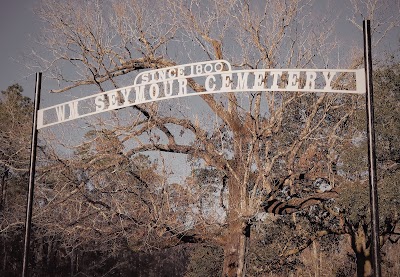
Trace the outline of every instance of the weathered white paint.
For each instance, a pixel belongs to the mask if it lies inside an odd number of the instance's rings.
[[[211,94],[227,92],[249,92],[253,91],[312,92],[350,93],[361,94],[365,93],[365,80],[364,69],[353,70],[343,69],[268,69],[232,70],[231,66],[226,60],[217,60],[176,66],[143,72],[137,75],[134,81],[134,85],[99,93],[72,101],[39,110],[38,115],[38,129],[64,122],[104,112],[145,103],[194,95]],[[338,87],[335,83],[337,76],[345,73],[353,74],[356,81],[356,89],[350,90]],[[194,79],[205,91],[197,92],[188,89],[188,78]],[[54,113],[53,119],[48,119],[45,114]],[[85,101],[85,108],[81,107]]]

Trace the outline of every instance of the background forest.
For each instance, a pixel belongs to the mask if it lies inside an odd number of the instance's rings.
[[[364,95],[295,92],[275,92],[229,93],[196,96],[188,100],[176,100],[138,105],[87,120],[41,130],[39,139],[30,263],[30,276],[371,276],[371,250],[365,106]],[[363,68],[363,54],[357,44],[343,43],[335,32],[337,21],[317,12],[313,1],[121,1],[62,1],[43,0],[36,12],[43,22],[42,37],[38,38],[38,49],[26,57],[26,66],[34,71],[40,70],[53,87],[52,93],[68,93],[79,96],[84,92],[104,91],[128,85],[140,71],[205,60],[226,59],[237,69],[278,68]],[[400,16],[386,16],[388,9],[400,9],[390,1],[349,1],[352,13],[346,20],[357,28],[364,18],[372,18],[374,46],[382,50],[375,58],[373,79],[374,83],[382,266],[383,276],[400,276],[400,114],[400,84],[399,37],[396,49],[384,47],[389,33],[399,28]],[[3,89],[0,100],[0,167],[1,189],[0,212],[0,276],[18,276],[21,271],[33,104],[17,83]],[[354,80],[345,74],[335,78],[333,86],[354,86]],[[203,92],[204,88],[192,79],[188,84],[193,92]]]

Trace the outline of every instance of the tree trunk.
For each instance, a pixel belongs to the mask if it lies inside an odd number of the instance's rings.
[[[250,236],[250,225],[237,221],[234,222],[228,225],[228,231],[226,243],[224,246],[224,253],[223,272],[222,277],[241,277],[245,276],[246,266],[246,256],[248,248],[248,243]]]
[[[70,254],[70,276],[73,277],[75,273],[75,257],[76,257],[74,249],[73,248]]]
[[[246,270],[246,257],[250,235],[250,224],[246,221],[244,216],[247,206],[246,195],[244,192],[242,185],[238,185],[236,182],[232,182],[233,177],[228,179],[229,193],[229,199],[227,221],[227,230],[225,235],[226,237],[224,246],[224,259],[222,277],[244,277]]]
[[[370,255],[365,255],[365,253],[361,252],[360,253],[356,253],[357,273],[357,277],[368,277],[372,276],[372,268],[371,264]]]
[[[5,170],[2,175],[1,180],[1,192],[0,207],[0,211],[1,211],[5,208],[6,204],[6,179],[8,176],[8,169],[5,169]]]
[[[320,267],[321,266],[320,261],[320,253],[319,248],[316,241],[314,240],[312,243],[313,248],[314,262],[314,276],[317,277],[321,276],[321,272]]]
[[[367,226],[360,225],[354,234],[351,235],[351,240],[352,248],[355,253],[356,257],[357,271],[357,277],[368,277],[372,276],[372,266],[370,252],[370,245],[367,241]]]
[[[2,236],[3,244],[2,242],[3,246],[3,250],[2,248],[3,252],[3,265],[2,267],[3,271],[6,271],[7,265],[7,249],[5,236]]]

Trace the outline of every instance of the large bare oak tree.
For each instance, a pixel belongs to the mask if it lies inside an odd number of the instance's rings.
[[[346,123],[356,110],[357,96],[343,96],[326,93],[310,94],[305,92],[287,93],[252,93],[238,94],[228,93],[221,95],[202,95],[194,99],[204,108],[200,111],[190,111],[172,103],[144,104],[133,107],[131,122],[122,126],[117,124],[107,129],[117,141],[112,146],[120,145],[118,160],[131,159],[141,153],[152,151],[191,156],[191,159],[218,171],[222,178],[222,184],[221,207],[226,209],[226,218],[217,224],[207,224],[202,216],[192,219],[193,226],[203,226],[197,229],[199,237],[217,242],[224,250],[223,276],[244,276],[246,271],[246,257],[252,223],[260,212],[291,213],[333,197],[341,179],[334,168],[341,154],[335,148],[348,130]],[[85,1],[65,1],[45,0],[37,11],[44,23],[41,51],[32,52],[33,67],[44,71],[46,77],[57,81],[60,86],[51,92],[58,93],[77,90],[102,91],[130,85],[135,75],[142,70],[162,68],[179,64],[205,60],[226,59],[237,69],[280,68],[332,68],[336,67],[359,68],[362,64],[360,53],[355,50],[350,54],[341,52],[342,43],[335,36],[335,21],[318,11],[312,1],[195,1],[138,1],[134,0],[114,1],[89,0]],[[319,187],[304,185],[304,179],[311,184],[318,179],[326,179],[333,189],[322,192]],[[333,86],[355,86],[349,76],[340,75]],[[206,89],[193,80],[188,80],[190,90],[201,92]],[[393,25],[379,25],[383,34],[396,26],[398,19],[392,19]],[[369,17],[374,15],[376,1],[368,1]],[[97,155],[92,155],[86,164],[96,164]],[[355,15],[362,9],[354,1]],[[357,17],[349,17],[350,21],[357,23]],[[170,233],[168,224],[162,225]],[[188,139],[181,139],[184,134]]]

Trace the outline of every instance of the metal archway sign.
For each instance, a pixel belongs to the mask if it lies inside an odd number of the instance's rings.
[[[232,92],[271,91],[292,92],[304,91],[311,92],[353,93],[360,94],[365,93],[365,69],[354,70],[348,69],[267,69],[233,70],[229,62],[225,60],[217,60],[213,61],[198,62],[142,72],[135,77],[133,85],[95,94],[39,110],[38,115],[38,129],[84,117],[104,112],[145,103],[196,95]],[[335,81],[344,74],[350,74],[355,83],[352,87],[347,85],[333,85]],[[195,81],[197,90],[193,90],[189,85],[189,81]]]

